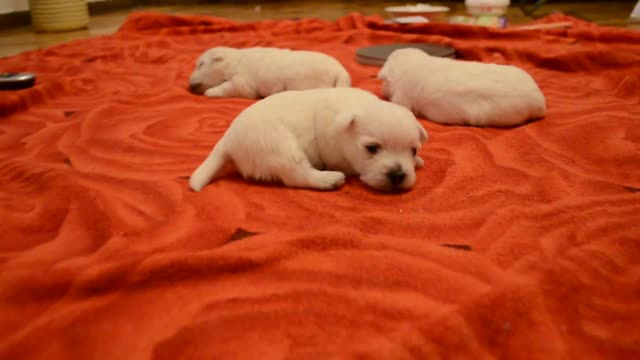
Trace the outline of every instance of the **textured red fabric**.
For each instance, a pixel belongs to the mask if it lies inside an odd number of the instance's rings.
[[[76,41],[0,60],[2,71],[35,71],[39,79],[35,88],[0,95],[0,359],[309,359],[350,358],[411,359],[640,359],[640,32],[598,26],[558,14],[539,21],[572,20],[573,29],[528,32],[448,25],[387,25],[379,18],[352,14],[333,22],[314,20],[239,23],[211,17],[134,13],[116,34]],[[453,45],[461,58],[515,64],[531,72],[548,99],[547,118],[515,129],[487,129],[445,126],[423,121],[432,138],[422,151],[426,166],[418,171],[416,188],[405,194],[385,195],[371,191],[354,178],[337,192],[314,192],[246,182],[233,175],[208,186],[200,194],[189,191],[186,179],[213,147],[235,116],[254,101],[245,99],[210,99],[189,94],[186,84],[196,56],[213,45],[244,47],[261,45],[317,50],[337,57],[351,73],[354,85],[380,94],[376,68],[356,64],[355,51],[362,46],[399,41],[425,41]]]

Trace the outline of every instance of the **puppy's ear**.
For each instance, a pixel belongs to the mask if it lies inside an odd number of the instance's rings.
[[[420,142],[424,143],[428,141],[429,139],[428,133],[427,132],[422,125],[418,122],[419,131],[420,137],[419,136]]]
[[[339,113],[336,118],[335,123],[335,125],[342,129],[344,129],[348,130],[354,128],[358,117],[356,113],[352,111],[344,111],[346,112]]]

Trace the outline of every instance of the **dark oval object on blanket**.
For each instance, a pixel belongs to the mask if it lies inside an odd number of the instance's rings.
[[[417,48],[424,51],[432,56],[452,58],[456,58],[456,53],[454,48],[449,46],[425,43],[395,43],[391,44],[384,44],[361,48],[356,53],[356,61],[362,64],[367,65],[382,66],[390,54],[394,51],[403,48]]]

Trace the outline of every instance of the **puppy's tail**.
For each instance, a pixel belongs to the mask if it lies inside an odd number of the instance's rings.
[[[350,87],[351,85],[351,79],[349,74],[346,70],[342,69],[337,75],[337,77],[335,83],[335,87]]]
[[[225,149],[224,142],[224,137],[216,144],[211,152],[199,167],[194,171],[189,180],[189,185],[192,190],[198,192],[211,181],[219,177],[223,174],[224,170],[230,159]]]

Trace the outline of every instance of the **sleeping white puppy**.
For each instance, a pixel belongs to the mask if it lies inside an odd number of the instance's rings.
[[[334,58],[318,52],[260,47],[241,49],[225,47],[214,47],[204,52],[197,61],[195,69],[190,78],[190,91],[210,97],[230,97],[261,98],[287,90],[299,90],[330,87],[349,87],[351,82],[349,72]]]
[[[510,127],[522,124],[531,119],[543,117],[546,109],[545,99],[537,84],[527,72],[515,66],[456,60],[431,56],[421,50],[408,48],[394,51],[388,58],[377,76],[382,80],[382,94],[393,102],[408,108],[418,115],[438,123],[480,126]]]
[[[345,176],[358,175],[363,182],[376,189],[384,191],[405,190],[411,188],[416,181],[415,168],[423,166],[423,160],[417,155],[422,143],[428,140],[427,132],[408,109],[382,100],[369,92],[354,88],[325,88],[309,90],[283,92],[258,101],[239,114],[209,155],[190,177],[189,184],[193,190],[199,191],[212,180],[220,178],[230,170],[237,170],[244,178],[262,181],[279,181],[290,187],[329,190],[337,189],[345,182]]]

